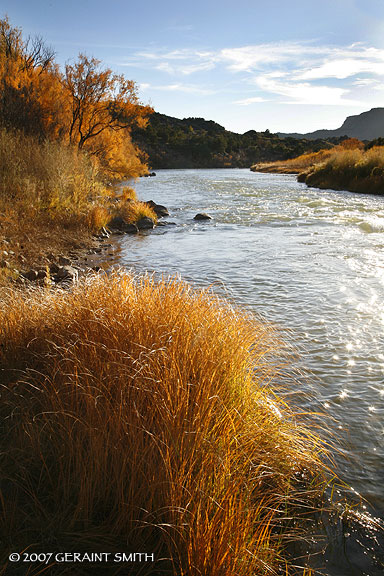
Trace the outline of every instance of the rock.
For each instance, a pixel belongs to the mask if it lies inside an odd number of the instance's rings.
[[[45,269],[39,269],[37,272],[37,279],[40,280],[46,279],[48,276],[47,270]]]
[[[60,266],[71,266],[71,260],[66,257],[60,255],[58,259],[58,262]]]
[[[134,234],[138,232],[138,227],[134,224],[130,224],[125,221],[122,216],[115,216],[110,222],[108,226],[110,227],[108,228],[114,232],[117,231],[121,233]]]
[[[199,213],[195,215],[194,220],[200,220],[198,221],[208,220],[212,220],[212,217],[206,213]]]
[[[118,230],[122,230],[122,229],[126,224],[125,220],[119,215],[115,216],[109,221],[108,227],[110,230],[114,229]]]
[[[78,271],[74,268],[71,266],[61,266],[58,270],[56,274],[57,281],[66,280],[74,281],[78,279]]]
[[[144,202],[151,208],[152,208],[158,217],[169,216],[169,212],[167,208],[164,206],[156,203],[152,200],[148,200],[150,201]]]
[[[126,224],[124,230],[125,233],[130,234],[137,234],[139,230],[138,226],[135,224]]]
[[[21,273],[23,274],[21,275],[28,280],[31,281],[36,281],[38,278],[38,272],[35,270],[30,270],[26,272]]]
[[[53,274],[57,274],[58,270],[59,270],[59,266],[55,263],[52,263],[49,267],[50,273]]]
[[[147,217],[142,217],[141,219],[137,221],[136,225],[139,230],[148,229],[153,229],[155,225],[154,221],[151,218]]]

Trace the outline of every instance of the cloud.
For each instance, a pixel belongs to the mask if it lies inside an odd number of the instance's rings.
[[[346,46],[317,45],[312,42],[272,42],[261,44],[224,48],[217,50],[200,50],[188,49],[168,50],[162,49],[137,52],[126,65],[137,65],[171,77],[175,82],[154,89],[206,94],[207,90],[203,87],[207,81],[207,73],[215,72],[215,81],[219,82],[216,92],[226,92],[235,78],[235,91],[238,97],[233,103],[244,106],[272,99],[273,101],[314,105],[334,105],[365,106],[372,103],[372,93],[367,90],[372,87],[377,94],[380,83],[384,83],[384,51],[375,47],[359,43]],[[199,77],[199,84],[186,84],[181,80],[188,76]],[[251,85],[257,87],[257,94],[249,94]],[[249,96],[242,97],[245,91]]]
[[[138,52],[128,60],[119,64],[125,66],[139,66],[154,69],[168,74],[174,76],[180,75],[184,76],[191,75],[196,73],[210,71],[215,67],[218,60],[217,56],[213,52],[207,51],[199,50],[179,49],[181,50],[166,51],[166,50]]]
[[[248,98],[239,100],[233,102],[233,104],[244,106],[247,106],[256,103],[264,102],[267,101],[267,100],[261,97],[252,97]]]
[[[277,80],[268,76],[257,77],[256,82],[259,88],[264,91],[290,98],[284,102],[289,104],[322,105],[340,105],[361,106],[363,102],[356,100],[343,97],[350,92],[347,89],[339,87],[333,87],[321,85],[314,85],[307,82],[299,82],[294,80],[286,81]]]
[[[215,91],[211,89],[189,84],[173,83],[175,84],[161,85],[142,84],[139,86],[147,91],[152,90],[159,91],[182,92],[192,94],[206,95],[206,96],[215,94]]]

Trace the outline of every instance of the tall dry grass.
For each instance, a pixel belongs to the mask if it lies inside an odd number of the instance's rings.
[[[258,171],[270,173],[288,173],[297,174],[305,170],[307,170],[320,163],[328,159],[332,153],[332,149],[323,149],[316,152],[312,152],[304,154],[292,159],[257,164],[251,167],[251,171]]]
[[[158,218],[155,212],[149,205],[144,202],[136,200],[124,199],[117,205],[117,211],[124,219],[128,223],[132,224],[138,222],[140,219],[145,217],[150,218],[156,223]]]
[[[43,213],[52,217],[72,216],[83,217],[93,202],[104,193],[104,186],[100,181],[94,164],[85,155],[72,147],[65,146],[55,142],[39,142],[36,138],[17,132],[10,132],[1,128],[0,133],[0,210],[17,211],[19,215],[25,219],[31,219]]]
[[[324,162],[316,165],[300,178],[311,186],[315,186],[321,188],[328,188],[342,190],[348,190],[354,192],[380,194],[384,194],[384,147],[374,147],[367,150],[356,149],[352,150],[335,149],[329,158]]]
[[[1,525],[4,562],[9,551],[119,551],[155,553],[156,562],[122,568],[122,573],[185,576],[274,575],[284,565],[284,537],[295,538],[315,506],[326,481],[325,467],[320,463],[321,445],[293,416],[286,405],[274,395],[273,380],[277,370],[275,360],[278,344],[272,328],[206,292],[196,291],[177,279],[156,282],[150,277],[136,278],[128,274],[117,273],[87,278],[70,291],[36,291],[5,294],[0,308],[1,432]],[[96,574],[96,566],[59,566],[52,573]],[[100,568],[102,575],[119,573],[117,565]],[[35,565],[29,574],[36,574],[45,567]]]

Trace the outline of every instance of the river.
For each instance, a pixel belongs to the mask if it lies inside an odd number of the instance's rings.
[[[336,440],[340,451],[337,456],[340,476],[368,501],[367,510],[376,517],[384,518],[384,237],[384,198],[310,188],[297,182],[295,176],[255,173],[240,169],[215,170],[160,170],[155,178],[141,178],[135,186],[139,198],[166,205],[171,213],[166,220],[177,224],[156,228],[153,232],[122,238],[120,263],[137,271],[151,271],[173,275],[177,273],[183,278],[199,286],[213,285],[214,290],[277,325],[299,352],[298,368],[304,375],[300,385],[308,388],[302,396],[302,408],[323,412],[331,435]],[[352,552],[353,558],[342,562],[331,560],[334,566],[328,573],[335,575],[376,574],[375,567],[371,568]],[[198,212],[207,212],[213,217],[213,221],[195,222],[192,217]]]

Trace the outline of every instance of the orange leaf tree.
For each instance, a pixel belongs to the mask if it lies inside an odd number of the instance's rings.
[[[64,82],[71,104],[70,122],[68,132],[70,144],[75,144],[81,149],[85,149],[91,154],[98,156],[103,165],[103,158],[119,155],[116,147],[122,138],[113,137],[113,133],[123,131],[123,139],[130,141],[130,130],[134,125],[142,127],[146,125],[148,115],[154,111],[148,106],[144,106],[139,100],[135,83],[121,75],[114,74],[109,68],[102,68],[99,60],[80,54],[76,63],[72,65],[66,65]]]

